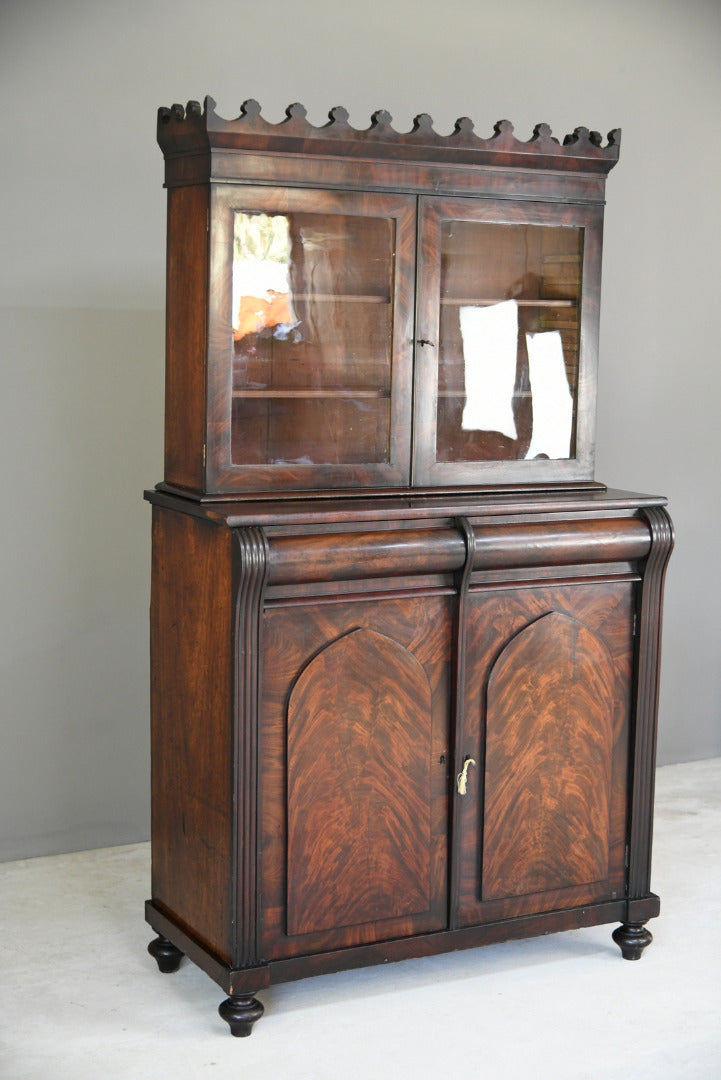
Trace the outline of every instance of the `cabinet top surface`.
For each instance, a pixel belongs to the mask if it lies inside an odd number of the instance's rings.
[[[297,497],[198,502],[161,487],[145,493],[145,499],[153,504],[184,512],[233,527],[281,525],[320,525],[348,522],[406,522],[460,517],[483,518],[551,516],[616,512],[633,512],[644,507],[666,505],[665,497],[605,488],[599,484],[590,484],[584,489],[539,490],[533,489],[487,492],[472,491],[449,494],[409,494],[340,496],[336,493],[306,499]]]
[[[307,121],[305,107],[296,103],[287,108],[285,118],[275,125],[262,118],[260,104],[251,99],[244,102],[237,119],[227,120],[216,114],[214,99],[206,96],[203,109],[197,101],[158,109],[157,138],[166,158],[210,151],[237,151],[293,153],[361,158],[392,158],[396,161],[453,163],[607,174],[619,158],[621,129],[610,130],[605,147],[601,134],[580,126],[561,140],[555,138],[547,124],[537,123],[529,140],[521,141],[515,136],[513,125],[507,120],[496,121],[490,138],[479,137],[470,118],[457,119],[453,132],[445,136],[434,131],[432,118],[426,113],[417,115],[409,132],[396,132],[388,111],[380,110],[373,113],[368,129],[357,129],[348,124],[348,111],[340,106],[330,109],[328,123],[316,128]]]

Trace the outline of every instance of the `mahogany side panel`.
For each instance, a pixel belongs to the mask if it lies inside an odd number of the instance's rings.
[[[153,514],[153,546],[151,619],[152,894],[154,905],[174,915],[217,954],[230,960],[231,903],[230,898],[232,819],[231,765],[232,739],[232,591],[229,529],[215,527],[195,518],[154,507]]]
[[[482,876],[483,900],[534,893],[604,880],[608,876],[614,673],[611,657],[603,642],[576,619],[554,611],[529,624],[507,644],[495,662],[488,681],[486,723],[484,852]]]
[[[430,907],[431,883],[431,693],[428,679],[419,661],[392,638],[360,628],[330,644],[306,666],[292,690],[288,711],[288,933],[299,934],[425,912]]]
[[[439,930],[447,925],[447,863],[452,594],[427,592],[386,599],[357,597],[288,604],[276,603],[265,612],[263,631],[263,676],[260,780],[261,812],[262,959],[267,960]],[[388,895],[383,897],[382,872],[390,872]],[[379,723],[363,714],[365,706],[375,710]],[[333,867],[323,868],[323,858],[330,858]],[[341,793],[341,784],[359,784]]]
[[[209,194],[207,187],[198,186],[168,190],[168,232],[166,282],[166,318],[165,481],[197,491],[203,490],[203,447],[205,442],[208,261],[208,242],[207,221]]]

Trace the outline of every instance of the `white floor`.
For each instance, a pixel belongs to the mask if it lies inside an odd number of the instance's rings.
[[[645,1080],[719,1080],[721,1070],[721,759],[659,769],[653,887],[662,897],[662,916],[651,924],[655,940],[638,963],[624,962],[610,937],[610,926],[281,985],[260,994],[267,1011],[249,1039],[233,1039],[216,1011],[223,991],[186,959],[177,974],[161,975],[145,948],[152,934],[142,919],[149,883],[149,845],[143,844],[0,865],[0,1076],[5,1080],[160,1080],[232,1075],[260,1080],[424,1080],[434,1078],[501,1080]]]

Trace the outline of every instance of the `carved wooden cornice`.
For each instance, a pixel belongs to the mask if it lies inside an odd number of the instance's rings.
[[[580,126],[561,141],[555,138],[547,124],[537,124],[530,139],[524,142],[516,138],[512,124],[506,120],[498,121],[491,136],[485,139],[475,134],[473,122],[466,117],[458,119],[451,134],[443,136],[435,131],[431,117],[424,113],[417,116],[409,133],[398,132],[392,127],[390,114],[383,109],[373,113],[369,128],[359,130],[349,126],[347,109],[340,107],[331,108],[328,122],[320,127],[311,126],[301,103],[290,105],[283,120],[276,124],[263,119],[258,101],[250,99],[244,102],[239,117],[227,121],[216,113],[214,99],[206,96],[203,108],[195,101],[158,109],[157,139],[166,156],[214,150],[325,154],[336,157],[381,158],[413,162],[439,162],[570,171],[606,174],[618,161],[621,133],[619,128],[609,132],[605,147],[601,134]]]

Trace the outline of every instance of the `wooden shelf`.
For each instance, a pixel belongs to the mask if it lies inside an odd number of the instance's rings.
[[[466,390],[460,390],[444,389],[438,391],[438,398],[466,398]],[[533,393],[529,390],[518,390],[513,393],[513,398],[530,398]]]
[[[237,389],[232,392],[233,398],[261,399],[310,399],[314,398],[337,399],[374,399],[389,398],[389,391],[378,389],[340,389],[308,388],[270,388],[266,389]]]
[[[573,299],[517,299],[516,303],[522,307],[537,307],[572,308],[577,306],[577,300]],[[458,298],[446,297],[441,297],[441,305],[490,306],[505,302],[504,298],[485,298],[463,297]]]
[[[303,293],[293,292],[288,295],[291,302],[298,300],[303,301],[326,302],[361,303],[371,303],[389,305],[391,301],[389,295],[365,294]]]

